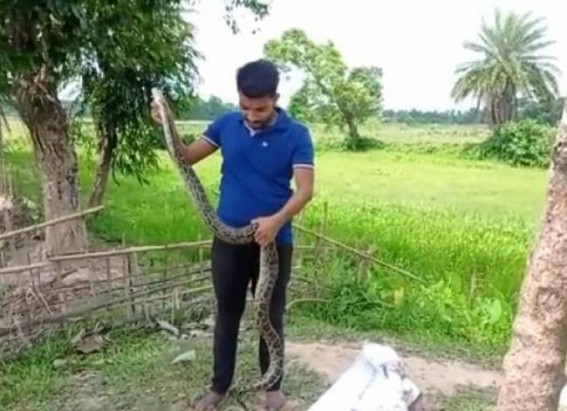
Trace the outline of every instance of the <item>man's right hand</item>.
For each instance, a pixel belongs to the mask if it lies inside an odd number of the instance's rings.
[[[157,123],[161,125],[162,124],[161,111],[159,104],[152,100],[150,104],[150,114],[152,119]]]
[[[164,124],[163,123],[161,114],[162,106],[166,116],[167,117],[171,115],[171,112],[167,103],[164,98],[159,102],[155,101],[153,97],[150,103],[150,114],[153,120],[160,125]]]

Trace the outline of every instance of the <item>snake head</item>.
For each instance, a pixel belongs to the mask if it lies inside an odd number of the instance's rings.
[[[163,93],[159,88],[155,87],[154,86],[151,90],[152,96],[154,102],[159,105],[162,110],[165,111],[166,104],[166,100]]]
[[[155,101],[159,100],[163,101],[164,97],[162,91],[156,87],[153,87],[151,90],[152,96]]]
[[[158,107],[159,112],[163,121],[166,121],[167,117],[166,102],[163,94],[161,90],[156,87],[151,88],[152,99],[153,101]]]

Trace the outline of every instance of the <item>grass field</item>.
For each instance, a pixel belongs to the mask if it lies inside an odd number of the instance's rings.
[[[485,131],[467,127],[424,127],[420,128],[386,125],[375,130],[373,134],[391,145],[386,149],[360,153],[346,153],[318,149],[316,195],[306,214],[306,222],[318,224],[324,204],[328,205],[328,234],[347,243],[365,248],[372,245],[381,259],[416,273],[426,281],[425,287],[379,268],[374,270],[371,286],[354,290],[349,275],[339,266],[328,274],[330,281],[329,295],[345,303],[330,307],[320,307],[306,313],[328,321],[411,334],[425,333],[434,338],[490,347],[502,347],[506,342],[514,303],[544,199],[546,172],[541,170],[513,168],[497,163],[472,160],[442,149],[426,152],[414,146],[441,147],[448,144],[455,146],[482,140]],[[121,177],[118,184],[111,183],[106,198],[106,211],[91,225],[94,235],[108,241],[120,241],[124,234],[126,242],[142,244],[189,240],[208,234],[182,187],[181,180],[165,155],[161,171],[151,174],[149,186],[141,186],[133,178]],[[17,170],[18,185],[27,195],[37,198],[37,179],[31,167],[31,154],[19,145],[9,151],[9,161]],[[213,193],[219,181],[219,155],[197,166],[206,187]],[[85,198],[91,183],[92,161],[82,160],[81,182]],[[370,298],[395,304],[395,309],[354,309]],[[316,126],[313,134],[318,145],[330,136]],[[196,133],[205,126],[201,124],[182,125],[183,133]]]
[[[364,128],[364,135],[378,138],[386,143],[383,149],[360,153],[346,153],[323,149],[325,142],[339,136],[320,127],[313,127],[317,148],[316,195],[305,216],[304,224],[315,226],[320,221],[323,208],[328,208],[328,235],[354,246],[366,249],[372,245],[380,259],[415,273],[426,282],[421,284],[376,266],[362,284],[355,281],[350,267],[338,261],[325,275],[325,294],[335,303],[301,307],[294,321],[317,321],[337,327],[351,327],[360,331],[379,330],[383,333],[486,352],[498,353],[505,349],[527,255],[534,239],[543,205],[547,176],[546,170],[514,168],[499,163],[469,159],[460,152],[466,144],[479,142],[487,135],[485,130],[469,127],[415,127],[386,125]],[[123,235],[128,243],[150,244],[197,239],[201,235],[208,235],[168,158],[164,156],[161,171],[151,174],[149,186],[141,186],[132,178],[120,177],[119,184],[111,183],[107,194],[105,211],[90,224],[91,232],[101,239],[112,242],[121,240]],[[13,136],[7,158],[16,172],[18,190],[37,200],[37,178],[32,166],[32,156],[24,145],[15,143]],[[209,192],[214,193],[219,180],[220,156],[216,155],[196,168]],[[92,161],[81,158],[81,182],[84,200],[92,182]],[[204,128],[204,122],[182,125],[183,133],[194,134]]]

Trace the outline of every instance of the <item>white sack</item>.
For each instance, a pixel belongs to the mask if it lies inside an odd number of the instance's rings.
[[[365,343],[361,351],[353,363],[316,402],[307,411],[408,411],[408,407],[414,403],[420,394],[418,387],[404,375],[402,360],[391,347],[374,343]]]

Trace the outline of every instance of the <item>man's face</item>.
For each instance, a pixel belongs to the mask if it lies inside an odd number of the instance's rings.
[[[239,98],[240,110],[245,119],[246,123],[252,128],[257,130],[266,127],[272,119],[274,114],[277,101],[277,95],[274,97],[251,98],[247,97],[241,93],[239,93]]]

